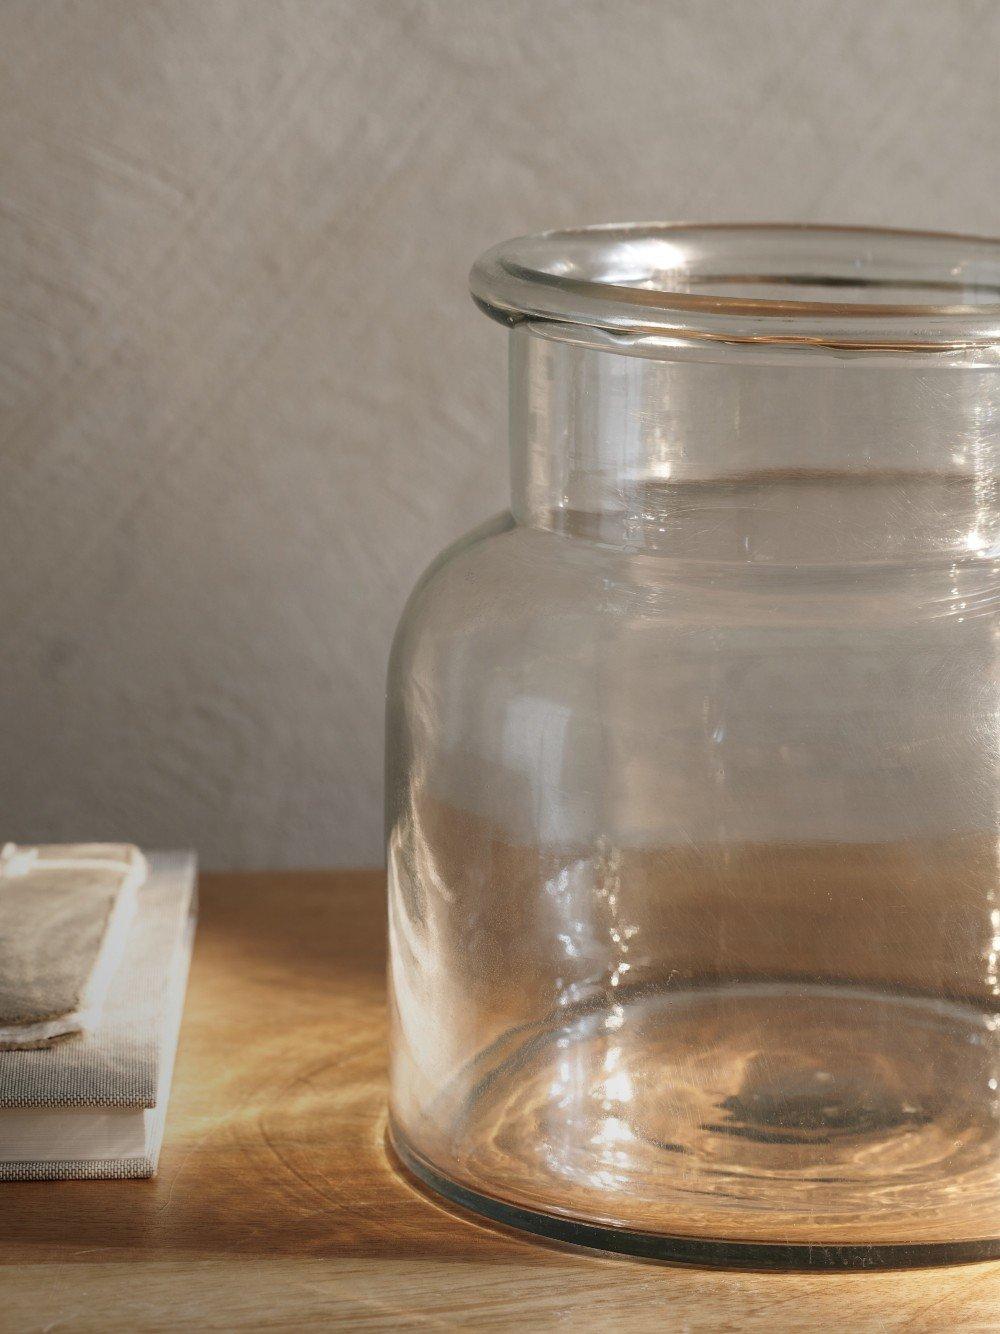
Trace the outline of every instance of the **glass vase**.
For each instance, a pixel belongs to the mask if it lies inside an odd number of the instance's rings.
[[[570,1241],[649,1256],[755,1266],[905,1264],[1000,1255],[1000,752],[997,593],[1000,583],[1000,242],[860,228],[623,226],[544,234],[496,247],[472,271],[476,303],[510,328],[511,510],[448,549],[419,581],[401,621],[389,673],[387,811],[391,964],[391,1138],[403,1162],[435,1190],[494,1219]]]

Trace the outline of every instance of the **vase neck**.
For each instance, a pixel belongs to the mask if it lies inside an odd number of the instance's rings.
[[[1000,547],[997,481],[1000,458],[1000,374],[994,369],[934,365],[932,360],[859,360],[833,353],[762,356],[684,347],[649,355],[610,335],[568,338],[559,326],[523,322],[511,332],[510,401],[513,509],[518,522],[652,553],[725,561],[820,564],[909,560],[928,557],[991,558]]]

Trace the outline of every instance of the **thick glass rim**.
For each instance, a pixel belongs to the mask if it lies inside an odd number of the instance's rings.
[[[868,227],[764,223],[744,224],[606,224],[546,232],[506,241],[482,254],[469,278],[473,298],[486,313],[508,325],[537,320],[626,334],[735,343],[788,344],[864,350],[947,352],[1000,346],[1000,239],[951,233]]]

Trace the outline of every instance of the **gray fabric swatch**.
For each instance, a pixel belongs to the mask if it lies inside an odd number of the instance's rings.
[[[149,1156],[137,1158],[87,1161],[35,1162],[0,1162],[0,1182],[33,1181],[48,1181],[74,1179],[134,1180],[153,1176],[156,1164]]]

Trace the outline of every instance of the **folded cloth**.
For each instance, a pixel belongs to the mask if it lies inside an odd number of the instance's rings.
[[[0,1051],[38,1048],[96,1026],[108,985],[121,958],[128,927],[135,910],[137,890],[147,877],[146,860],[132,845],[92,844],[24,847],[8,844],[0,852]]]
[[[164,1126],[193,935],[195,902],[195,859],[193,853],[148,853],[148,877],[138,893],[135,915],[96,1028],[46,1049],[0,1052],[0,1181],[148,1177],[155,1172]]]

